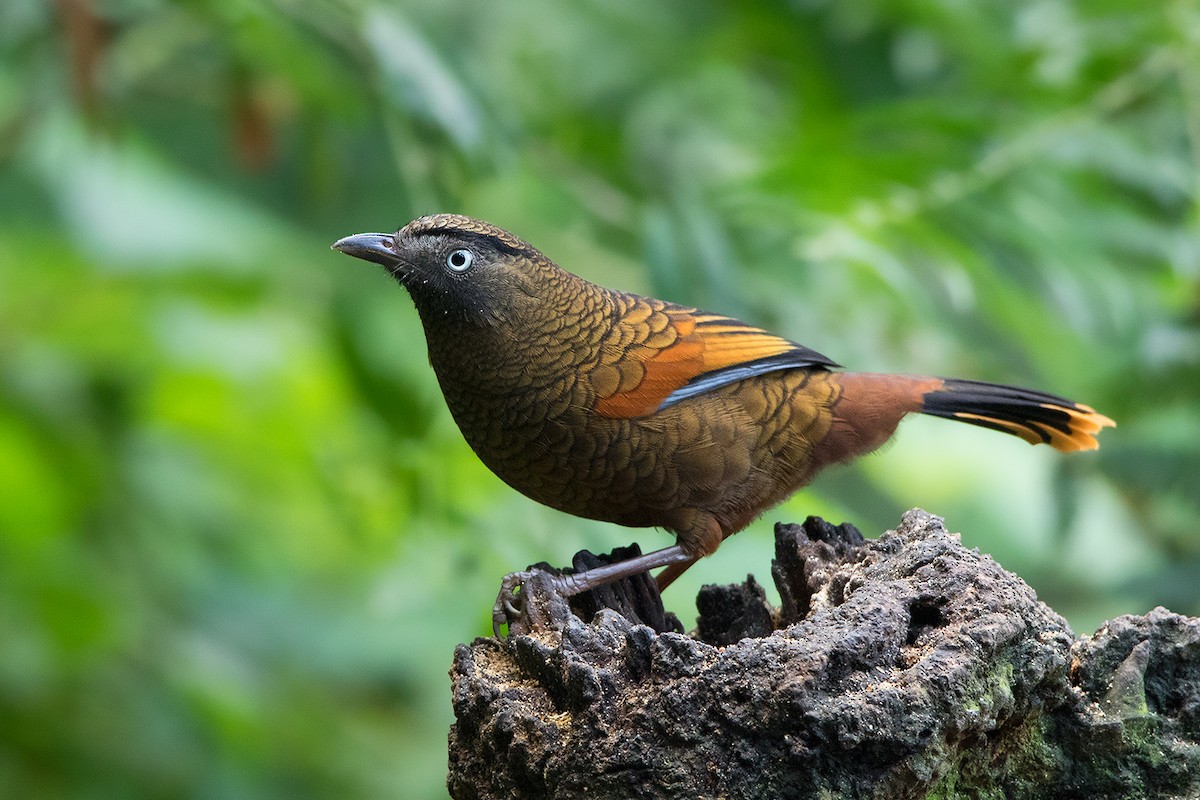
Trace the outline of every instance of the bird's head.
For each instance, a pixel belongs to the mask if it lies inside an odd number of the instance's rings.
[[[425,323],[460,323],[484,325],[507,321],[532,305],[541,303],[559,282],[573,278],[544,257],[539,251],[510,233],[491,224],[460,215],[440,214],[417,218],[393,234],[367,233],[345,237],[331,246],[341,252],[382,265],[410,294]]]

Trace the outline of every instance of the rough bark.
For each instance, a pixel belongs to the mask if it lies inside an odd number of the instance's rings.
[[[740,586],[706,587],[697,603],[701,614],[694,637],[677,633],[646,581],[572,604],[542,599],[546,624],[505,641],[479,639],[456,650],[452,672],[455,722],[451,730],[449,790],[454,798],[689,797],[768,798],[1180,798],[1200,796],[1200,620],[1156,609],[1146,616],[1114,618],[1091,637],[1076,638],[1063,619],[1038,600],[1032,589],[989,557],[963,547],[935,516],[912,510],[896,531],[866,542],[855,529],[811,518],[803,525],[778,525],[773,573],[783,604],[773,609],[752,578]]]

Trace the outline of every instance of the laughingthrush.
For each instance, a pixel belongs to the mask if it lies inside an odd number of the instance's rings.
[[[346,237],[333,245],[342,252],[383,265],[411,295],[424,326],[430,360],[451,413],[470,446],[497,476],[530,498],[570,514],[637,527],[662,527],[676,534],[676,544],[634,559],[562,579],[566,594],[655,567],[667,566],[658,579],[663,587],[698,558],[713,553],[726,538],[806,484],[823,468],[874,451],[890,438],[906,413],[924,413],[986,427],[1066,451],[1096,449],[1095,433],[1114,422],[1089,407],[1043,392],[968,380],[838,371],[836,363],[815,351],[734,318],[598,286],[568,272],[512,233],[458,214],[420,217],[393,234],[369,233]],[[517,572],[504,591],[510,593],[522,575]]]

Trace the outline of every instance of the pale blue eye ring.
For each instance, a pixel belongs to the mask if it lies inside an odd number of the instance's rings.
[[[458,272],[463,272],[470,268],[473,263],[474,257],[472,251],[465,249],[456,249],[447,256],[446,263],[451,270]]]

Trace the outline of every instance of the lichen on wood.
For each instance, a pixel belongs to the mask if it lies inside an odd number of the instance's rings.
[[[914,509],[895,531],[867,541],[852,527],[811,518],[803,525],[778,525],[772,574],[783,603],[774,609],[752,578],[742,585],[704,588],[695,635],[681,634],[643,577],[598,598],[543,601],[541,624],[506,640],[479,639],[455,652],[449,788],[454,798],[567,797],[895,798],[1090,797],[1200,797],[1200,621],[1157,609],[1146,616],[1114,618],[1091,637],[1079,638],[1022,580],[946,531],[939,518]],[[576,567],[595,563],[589,553]]]

